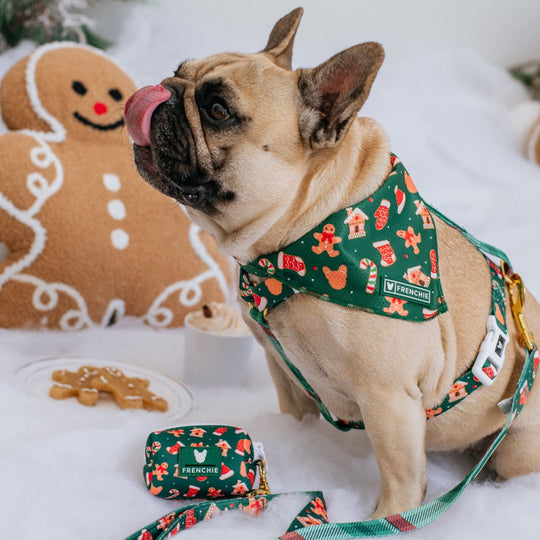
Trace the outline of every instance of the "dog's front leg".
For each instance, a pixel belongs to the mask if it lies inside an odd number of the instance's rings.
[[[366,429],[374,450],[382,480],[382,491],[377,507],[372,517],[373,519],[402,512],[417,506],[423,501],[426,485],[425,426],[426,422],[424,409],[419,391],[415,397],[416,392],[387,388],[388,393],[361,400],[361,409]]]
[[[298,420],[308,413],[319,414],[318,409],[314,401],[299,388],[295,384],[279,364],[276,358],[277,354],[273,349],[266,349],[266,358],[270,373],[276,388],[281,413],[287,414],[291,414]]]

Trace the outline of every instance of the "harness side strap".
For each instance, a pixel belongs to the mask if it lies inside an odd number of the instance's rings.
[[[429,211],[435,215],[445,223],[458,231],[474,246],[479,250],[483,252],[498,258],[503,261],[509,264],[509,259],[505,252],[494,246],[478,239],[445,215],[430,204],[425,202],[424,203]]]

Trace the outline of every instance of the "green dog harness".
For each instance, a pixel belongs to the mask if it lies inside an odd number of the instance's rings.
[[[490,385],[502,367],[507,337],[504,279],[500,264],[508,259],[500,250],[479,241],[426,203],[419,194],[410,176],[398,158],[391,154],[392,171],[378,190],[366,199],[353,206],[332,214],[318,226],[278,252],[262,256],[240,268],[240,297],[251,305],[251,317],[261,325],[289,369],[316,403],[323,417],[340,430],[363,429],[364,423],[350,419],[335,419],[306,379],[289,359],[267,323],[268,312],[293,295],[299,293],[314,295],[322,300],[384,316],[418,322],[427,321],[447,311],[438,266],[437,230],[433,214],[455,228],[484,254],[491,273],[492,304],[487,323],[487,333],[472,369],[458,377],[442,402],[426,411],[426,419],[432,418],[451,408],[482,385]],[[251,282],[249,273],[263,278],[257,285]]]

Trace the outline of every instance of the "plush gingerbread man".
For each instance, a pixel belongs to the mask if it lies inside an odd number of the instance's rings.
[[[324,225],[322,233],[316,232],[312,235],[319,241],[319,246],[313,246],[312,249],[316,254],[320,254],[326,251],[330,257],[334,257],[340,254],[338,251],[334,249],[334,245],[342,241],[341,237],[335,236],[335,227],[332,223]]]
[[[64,329],[79,329],[95,325],[108,325],[125,315],[134,316],[153,326],[181,326],[185,314],[213,300],[223,301],[227,290],[228,260],[219,255],[212,240],[196,228],[177,205],[141,180],[133,163],[129,138],[123,126],[123,101],[137,89],[129,76],[101,52],[90,47],[67,43],[54,43],[43,46],[17,64],[5,75],[0,88],[0,104],[4,121],[10,131],[0,136],[0,318],[0,327],[41,326]]]

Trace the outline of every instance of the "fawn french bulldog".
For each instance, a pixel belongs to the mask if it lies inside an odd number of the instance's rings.
[[[389,142],[383,128],[372,119],[357,117],[383,61],[384,51],[378,43],[363,43],[339,53],[315,68],[291,70],[292,45],[303,9],[295,9],[275,24],[264,50],[256,54],[224,53],[181,63],[174,75],[155,86],[139,90],[126,104],[126,121],[134,142],[134,156],[140,174],[148,183],[185,206],[192,219],[214,237],[220,249],[243,265],[264,254],[278,252],[320,224],[320,244],[314,250],[329,273],[334,252],[339,252],[349,239],[333,237],[330,250],[325,242],[332,232],[322,228],[329,215],[367,199],[383,185],[392,170]],[[382,479],[382,493],[372,518],[395,514],[420,504],[426,488],[426,450],[448,450],[480,444],[506,422],[496,403],[511,394],[525,357],[511,316],[507,316],[508,340],[505,363],[491,386],[478,389],[450,410],[426,422],[426,410],[441,402],[459,376],[471,368],[484,338],[491,299],[490,270],[483,255],[455,229],[434,215],[431,229],[436,229],[439,270],[447,311],[421,322],[406,319],[402,301],[389,317],[325,301],[308,294],[295,294],[268,313],[267,324],[292,363],[300,370],[332,414],[344,420],[363,420],[374,450]],[[531,391],[528,404],[491,460],[495,471],[503,478],[540,470],[540,391]],[[245,307],[246,320],[265,351],[282,412],[297,416],[318,412],[317,406],[287,367],[261,327],[251,320]],[[525,313],[533,330],[540,333],[540,306],[531,296]],[[411,251],[427,239],[428,231],[417,234],[397,231]],[[343,270],[334,288],[342,287],[347,277]],[[367,227],[375,224],[375,217],[366,215]]]

